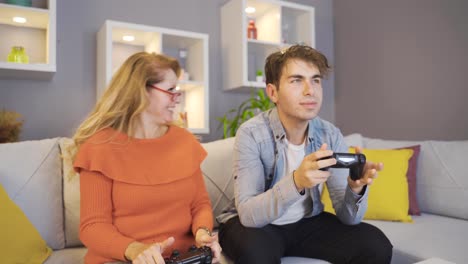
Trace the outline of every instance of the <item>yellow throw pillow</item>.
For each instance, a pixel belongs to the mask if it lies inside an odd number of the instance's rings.
[[[41,237],[39,233],[21,210],[9,197],[2,185],[0,183],[0,248],[2,253],[0,257],[0,263],[19,263],[38,264],[42,263],[51,255],[52,251]]]
[[[411,216],[408,213],[409,204],[408,189],[408,184],[406,176],[408,168],[408,163],[413,154],[413,150],[409,149],[394,150],[372,149],[363,149],[363,154],[365,154],[368,161],[379,162],[384,162],[384,169],[378,173],[378,176],[369,188],[368,207],[364,219],[373,220],[384,220],[393,221],[412,222]],[[322,202],[324,205],[324,210],[328,212],[335,213],[331,202],[326,184],[324,184],[324,188],[322,194]],[[350,152],[354,152],[354,148],[350,148]]]
[[[330,197],[326,183],[324,183],[323,186],[323,188],[321,196],[321,200],[324,206],[324,211],[327,212],[331,213],[336,215],[336,211],[335,211],[331,201]]]

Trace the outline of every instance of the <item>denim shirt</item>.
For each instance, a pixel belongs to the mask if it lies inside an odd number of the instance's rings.
[[[277,109],[273,108],[256,116],[241,125],[237,132],[234,148],[233,173],[234,181],[234,201],[217,218],[218,223],[224,223],[231,218],[238,215],[242,224],[248,227],[263,227],[283,215],[289,207],[297,201],[301,196],[296,187],[291,173],[283,176],[286,157],[287,143],[285,142],[286,134],[278,115]],[[333,205],[339,219],[345,224],[351,225],[360,223],[367,208],[368,188],[364,187],[364,194],[360,195],[353,193],[347,182],[349,169],[330,169],[331,175],[327,181],[327,185]],[[348,148],[339,129],[330,123],[317,117],[309,121],[305,150],[305,156],[318,150],[323,143],[327,143],[328,148],[336,152],[348,152]],[[319,185],[312,187],[310,193],[313,203],[311,217],[320,214],[323,210],[323,204],[321,203]]]

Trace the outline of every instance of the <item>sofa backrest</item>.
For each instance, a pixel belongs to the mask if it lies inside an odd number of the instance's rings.
[[[78,246],[82,244],[78,237],[79,225],[79,177],[71,169],[71,159],[66,156],[70,154],[64,151],[71,142],[69,138],[48,139],[6,144],[0,144],[0,182],[13,200],[24,212],[51,248],[56,249],[73,246]],[[468,141],[396,141],[366,138],[358,134],[344,137],[349,145],[360,145],[367,148],[395,148],[421,144],[421,151],[418,164],[417,183],[417,191],[420,208],[424,212],[460,218],[468,220],[468,179],[465,165],[467,161]],[[205,181],[206,187],[212,203],[215,217],[233,198],[232,166],[234,138],[220,140],[202,144],[209,154],[201,166]]]
[[[49,139],[30,141],[26,141],[15,143],[0,144],[0,182],[6,190],[11,199],[19,206],[47,243],[53,249],[62,249],[65,245],[65,238],[63,226],[62,180],[61,167],[61,160],[59,155],[58,138]]]
[[[423,212],[447,216],[464,219],[468,219],[468,178],[468,174],[466,166],[468,163],[467,155],[468,151],[468,141],[403,141],[387,140],[368,138],[364,138],[364,147],[369,148],[394,148],[405,147],[415,145],[421,145],[421,150],[418,162],[418,167],[416,180],[417,184],[417,197],[420,208]]]
[[[58,141],[60,146],[63,165],[62,164],[63,186],[64,219],[64,230],[66,239],[65,242],[66,247],[81,246],[82,242],[79,238],[80,204],[80,187],[79,174],[73,170],[72,161],[72,154],[70,151],[71,147],[74,147],[74,141],[70,138],[62,138]]]
[[[202,172],[204,176],[205,184],[212,204],[214,216],[215,217],[220,214],[223,209],[231,202],[234,196],[232,174],[233,149],[235,137],[224,139],[202,144],[202,145],[208,153],[207,157],[203,162],[201,166]],[[214,221],[215,226],[218,224]]]

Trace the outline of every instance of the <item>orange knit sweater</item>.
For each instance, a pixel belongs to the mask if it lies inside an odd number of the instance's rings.
[[[144,243],[161,242],[171,236],[175,238],[173,247],[165,251],[163,255],[170,255],[173,249],[183,252],[194,243],[194,236],[199,226],[205,226],[211,229],[213,225],[213,218],[211,206],[199,165],[206,156],[206,152],[192,134],[179,127],[171,126],[164,136],[154,139],[139,139],[131,138],[112,129],[106,129],[95,134],[80,147],[73,166],[80,174],[81,209],[80,228],[80,239],[88,249],[84,262],[89,264],[100,263],[124,259],[125,250],[132,241],[139,241]]]

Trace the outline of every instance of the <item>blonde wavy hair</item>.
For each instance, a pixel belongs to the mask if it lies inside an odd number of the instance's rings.
[[[72,139],[73,139],[75,146],[72,152],[72,162],[74,159],[77,151],[82,144],[89,138],[96,133],[106,128],[112,128],[117,131],[122,132],[128,135],[133,135],[135,126],[135,122],[140,113],[142,113],[149,103],[147,95],[147,86],[151,84],[156,84],[164,80],[164,70],[172,69],[179,78],[181,69],[177,60],[171,57],[165,55],[145,52],[138,52],[129,57],[118,70],[114,75],[110,83],[99,100],[94,108],[77,129]]]

